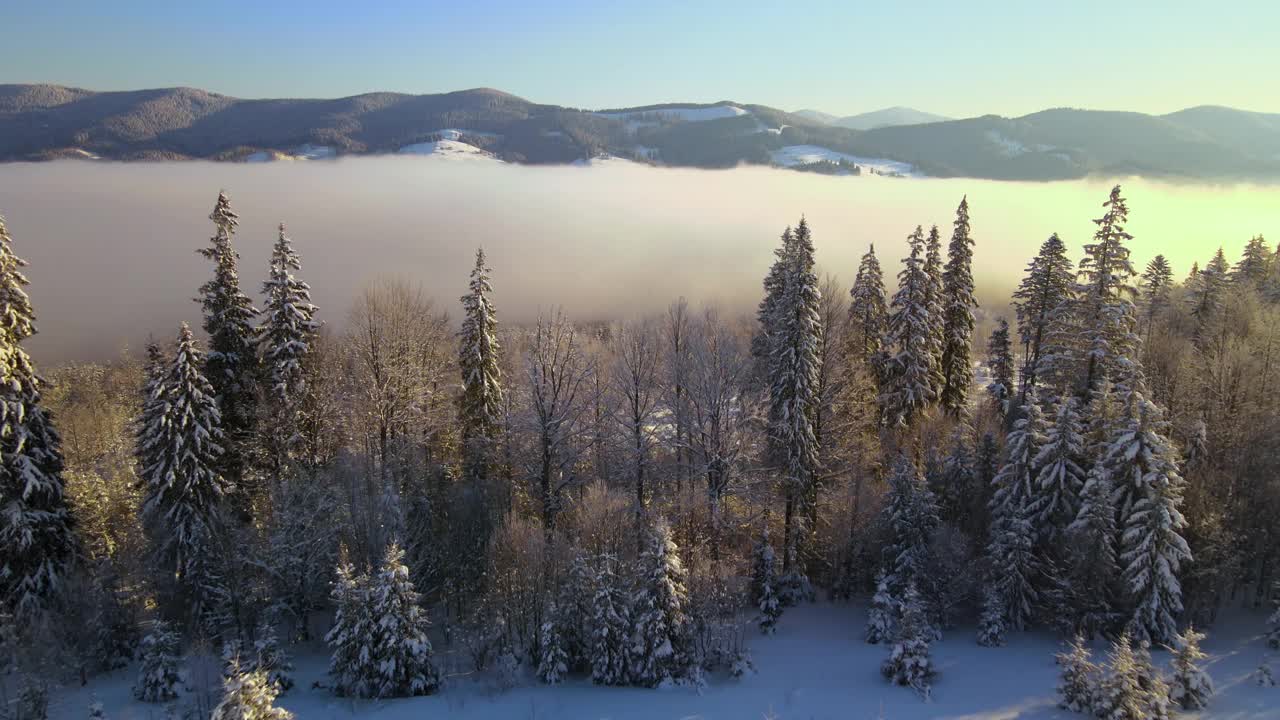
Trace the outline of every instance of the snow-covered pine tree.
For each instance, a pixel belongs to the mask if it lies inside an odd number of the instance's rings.
[[[908,237],[909,255],[903,259],[903,268],[898,275],[899,287],[893,298],[886,336],[887,358],[881,393],[881,405],[885,408],[888,425],[903,428],[912,426],[936,399],[936,387],[933,381],[933,360],[940,352],[930,316],[929,276],[924,266],[925,241],[922,228],[918,226]]]
[[[1036,370],[1040,362],[1054,312],[1071,297],[1074,281],[1073,264],[1067,256],[1065,244],[1055,232],[1040,246],[1037,256],[1028,264],[1024,278],[1013,295],[1019,339],[1023,347],[1023,364],[1020,402],[1025,401],[1025,393],[1037,384]]]
[[[1196,631],[1193,627],[1189,627],[1176,637],[1174,645],[1171,649],[1173,656],[1171,662],[1173,673],[1170,684],[1169,699],[1183,710],[1200,710],[1205,708],[1215,691],[1213,681],[1200,663],[1208,657],[1200,648],[1200,643],[1206,636],[1202,633]]]
[[[991,574],[987,582],[999,600],[1004,603],[1004,618],[1009,628],[1016,631],[1023,630],[1029,622],[1040,598],[1037,588],[1044,566],[1034,550],[1035,531],[1024,505],[999,510],[994,514],[987,554]]]
[[[949,452],[942,462],[941,470],[932,489],[937,500],[941,521],[963,529],[973,525],[973,518],[968,517],[970,508],[969,500],[972,495],[985,491],[979,486],[972,443],[973,429],[968,420],[966,413],[962,413],[953,428],[948,442]]]
[[[901,598],[907,587],[927,582],[925,571],[931,541],[938,524],[936,505],[933,495],[914,463],[903,453],[897,458],[889,478],[889,488],[882,512],[890,532],[890,539],[884,550],[888,582],[892,594]]]
[[[904,594],[901,609],[901,616],[889,656],[882,665],[881,671],[884,676],[896,685],[913,687],[926,701],[930,698],[932,680],[937,675],[930,656],[930,646],[933,630],[927,619],[924,604],[914,586],[909,584]]]
[[[924,270],[927,280],[925,297],[927,306],[928,320],[932,342],[930,365],[930,379],[933,392],[933,402],[939,402],[944,382],[942,359],[944,336],[943,268],[940,233],[937,226],[933,224],[927,237]]]
[[[372,695],[379,698],[406,697],[432,694],[439,688],[440,678],[432,657],[432,646],[427,636],[428,621],[425,612],[419,605],[420,596],[414,588],[403,560],[405,552],[394,542],[387,549],[377,574],[371,578],[368,600],[374,632],[370,642],[370,653],[376,668]]]
[[[766,382],[773,377],[774,350],[779,334],[779,310],[786,287],[786,277],[794,254],[795,238],[791,228],[787,227],[781,237],[779,246],[774,251],[775,259],[763,281],[764,295],[757,309],[757,318],[760,330],[752,337],[751,352],[760,368],[760,373]]]
[[[895,620],[899,613],[898,603],[892,594],[886,573],[882,570],[877,575],[875,592],[872,598],[870,607],[868,611],[868,619],[864,635],[865,641],[870,644],[876,644],[889,641],[893,638],[895,630]]]
[[[592,679],[595,684],[612,685],[622,685],[628,682],[627,666],[630,613],[624,588],[614,569],[617,560],[609,556],[601,556],[598,560],[595,583],[596,590],[592,607],[592,639],[590,653]]]
[[[462,391],[459,403],[459,420],[464,458],[464,473],[469,481],[487,480],[493,445],[498,438],[502,414],[502,378],[499,360],[500,345],[498,341],[495,311],[488,294],[492,292],[484,249],[477,249],[475,266],[472,270],[468,294],[461,297],[464,317],[459,335],[459,366],[462,376]]]
[[[1059,697],[1059,707],[1076,712],[1090,712],[1093,707],[1093,702],[1099,691],[1100,669],[1091,659],[1091,655],[1083,637],[1077,633],[1070,643],[1067,651],[1059,653],[1055,656],[1057,664],[1061,667],[1057,689]]]
[[[820,400],[818,396],[818,349],[822,331],[820,310],[821,294],[814,268],[814,248],[807,222],[802,218],[796,229],[783,280],[784,289],[774,315],[776,334],[770,376],[770,438],[778,452],[778,464],[782,472],[786,501],[783,547],[783,571],[806,585],[799,546],[805,514],[801,505],[808,498],[818,470],[818,442],[813,425]]]
[[[189,598],[192,617],[199,618],[211,610],[221,591],[215,571],[218,540],[223,530],[219,504],[225,493],[225,481],[218,471],[223,437],[221,419],[213,389],[202,373],[203,359],[189,327],[184,323],[179,332],[174,357],[168,371],[166,399],[167,409],[159,436],[155,440],[155,464],[142,470],[141,479],[143,486],[142,521],[150,538],[158,566],[173,574],[179,592]]]
[[[269,274],[261,289],[265,298],[264,321],[256,337],[265,384],[266,416],[270,425],[266,432],[269,439],[269,453],[273,471],[278,476],[300,439],[297,412],[306,389],[306,360],[315,341],[320,324],[315,318],[317,307],[310,302],[310,286],[293,275],[301,269],[300,259],[281,223],[271,257]]]
[[[1145,717],[1155,720],[1168,720],[1171,714],[1172,704],[1170,698],[1171,689],[1163,674],[1152,662],[1149,643],[1142,641],[1134,651],[1134,656],[1136,661],[1139,686],[1142,690]]]
[[[367,575],[355,573],[343,547],[331,596],[335,611],[333,624],[325,639],[331,650],[329,674],[333,680],[335,693],[345,697],[372,697],[375,691],[378,668],[372,653],[374,636],[377,629],[371,612],[369,580]]]
[[[1238,287],[1246,287],[1263,291],[1275,263],[1275,256],[1268,247],[1262,235],[1258,235],[1251,238],[1246,245],[1241,258],[1233,268],[1230,274],[1230,281]]]
[[[1080,339],[1086,358],[1082,387],[1086,393],[1091,392],[1103,376],[1120,377],[1130,358],[1136,357],[1133,329],[1134,314],[1132,300],[1135,290],[1130,284],[1135,274],[1125,243],[1133,238],[1125,229],[1128,213],[1127,203],[1121,194],[1121,187],[1116,185],[1103,205],[1106,209],[1104,216],[1093,221],[1098,228],[1091,243],[1084,245],[1084,255],[1079,264],[1079,275],[1082,281],[1076,289],[1079,297],[1078,318],[1082,334]]]
[[[1044,539],[1056,543],[1079,513],[1080,495],[1085,479],[1085,472],[1081,466],[1084,455],[1084,443],[1082,423],[1074,396],[1059,397],[1054,413],[1054,421],[1047,429],[1044,442],[1033,462],[1037,493],[1030,508],[1032,524]]]
[[[1148,264],[1139,282],[1142,292],[1143,338],[1150,338],[1155,319],[1169,306],[1169,295],[1173,285],[1172,268],[1163,254],[1157,254]]]
[[[1113,501],[1123,522],[1120,561],[1134,613],[1131,623],[1134,635],[1138,640],[1169,644],[1177,633],[1176,617],[1182,612],[1181,586],[1177,574],[1182,563],[1191,561],[1190,550],[1180,531],[1187,525],[1180,511],[1184,482],[1178,471],[1176,451],[1167,437],[1167,425],[1159,408],[1142,396],[1142,383],[1135,378],[1131,384],[1126,402],[1127,410],[1110,449],[1108,465],[1113,476]]]
[[[21,343],[36,333],[34,311],[24,288],[29,283],[21,270],[27,263],[15,255],[4,220],[0,215],[0,509],[0,612],[9,611],[21,622],[42,615],[62,587],[78,552],[71,509],[65,492],[61,440],[42,404],[41,389],[44,382]]]
[[[1220,246],[1211,260],[1201,271],[1195,283],[1189,284],[1189,296],[1190,314],[1196,320],[1197,334],[1201,333],[1209,322],[1216,317],[1229,285],[1229,267],[1222,248]]]
[[[267,681],[282,694],[293,688],[295,683],[292,675],[294,667],[289,656],[280,643],[273,623],[262,623],[254,642],[254,655],[252,669],[265,672]]]
[[[987,363],[990,373],[990,380],[986,389],[1001,414],[1007,416],[1012,408],[1014,392],[1013,363],[1008,321],[1001,317],[989,338],[987,348]]]
[[[209,351],[202,369],[210,384],[221,415],[225,449],[218,458],[217,471],[234,490],[237,510],[247,518],[254,489],[249,474],[249,449],[254,437],[257,410],[256,395],[257,360],[253,319],[259,312],[241,290],[237,264],[239,257],[232,244],[232,238],[238,224],[238,216],[231,208],[226,192],[220,193],[210,217],[216,227],[207,247],[197,250],[200,254],[214,263],[214,276],[201,286],[196,301],[201,304],[204,316],[203,326],[209,338]]]
[[[970,236],[969,212],[966,196],[957,208],[953,233],[948,248],[948,259],[942,275],[942,322],[943,328],[941,364],[943,383],[939,401],[945,411],[954,417],[959,415],[967,406],[968,393],[973,377],[971,354],[972,335],[975,327],[974,311],[978,304],[974,296],[974,283],[972,274],[973,240]]]
[[[778,594],[775,554],[766,527],[753,549],[751,588],[751,604],[760,613],[759,628],[763,634],[772,634],[783,609]]]
[[[181,680],[178,665],[179,636],[172,631],[167,623],[161,620],[155,620],[150,623],[149,630],[143,638],[140,648],[141,664],[138,677],[133,689],[134,696],[144,702],[165,702],[177,698],[177,688]]]
[[[153,341],[146,345],[147,360],[145,367],[145,376],[139,415],[134,422],[135,456],[138,475],[145,481],[151,471],[161,463],[165,456],[164,440],[168,427],[170,359],[166,358],[159,344]]]
[[[1130,637],[1125,634],[1114,642],[1108,656],[1108,660],[1098,685],[1098,691],[1093,700],[1092,709],[1095,717],[1106,720],[1147,720],[1146,694],[1141,684],[1139,661],[1135,654]]]
[[[567,656],[567,661],[570,671],[590,671],[592,642],[591,627],[595,589],[595,573],[584,554],[578,551],[570,562],[567,580],[561,587],[556,607],[562,619],[557,625]]]
[[[872,245],[862,257],[850,294],[848,334],[852,356],[869,363],[879,353],[887,326],[888,311],[882,270]]]
[[[1005,460],[995,478],[991,509],[994,524],[997,519],[1014,517],[1027,513],[1024,517],[1028,520],[1039,496],[1035,480],[1035,460],[1046,443],[1046,424],[1035,391],[1030,391],[1007,439]]]
[[[629,653],[629,675],[631,682],[650,687],[655,687],[686,678],[691,670],[691,642],[689,622],[686,611],[688,592],[686,588],[686,572],[682,564],[669,525],[660,520],[653,529],[647,545],[638,560],[639,584],[631,603],[633,631]]]
[[[552,600],[547,609],[547,616],[540,628],[539,639],[539,661],[536,672],[538,677],[542,682],[552,685],[559,684],[569,672],[568,664],[569,658],[565,648],[564,637],[560,628],[561,617],[556,603]]]
[[[239,660],[234,660],[224,681],[224,691],[222,699],[212,712],[211,720],[291,720],[295,716],[288,711],[273,705],[280,690],[268,679],[266,671],[259,669],[253,670],[240,667]]]
[[[978,644],[987,647],[997,647],[1005,645],[1007,630],[1007,602],[997,588],[990,584],[984,588],[981,611],[978,628],[977,640]]]

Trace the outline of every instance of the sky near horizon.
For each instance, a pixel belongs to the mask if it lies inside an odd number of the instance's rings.
[[[820,2],[570,0],[553,3],[495,0],[461,3],[395,1],[354,3],[333,0],[197,3],[148,0],[125,2],[15,0],[0,12],[5,29],[0,83],[47,82],[107,91],[185,85],[242,97],[338,97],[376,90],[427,93],[491,86],[539,102],[594,109],[674,101],[707,102],[729,99],[792,110],[811,108],[843,116],[900,104],[957,118],[992,113],[1015,116],[1054,106],[1164,113],[1205,103],[1279,113],[1280,3],[1258,0],[1242,2],[1010,2]]]

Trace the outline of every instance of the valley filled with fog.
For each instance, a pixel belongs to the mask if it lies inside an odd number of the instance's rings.
[[[208,274],[208,263],[195,253],[213,232],[207,217],[219,190],[226,189],[242,219],[236,238],[243,287],[257,295],[278,222],[286,222],[326,324],[341,328],[351,300],[362,286],[382,275],[406,277],[455,317],[476,246],[484,246],[494,270],[495,302],[505,322],[526,322],[555,305],[577,320],[596,320],[657,312],[681,294],[694,304],[717,303],[732,311],[752,311],[761,294],[760,281],[783,229],[804,214],[813,228],[819,272],[837,275],[846,289],[869,242],[893,268],[913,227],[936,223],[947,233],[957,201],[967,194],[972,209],[977,289],[985,308],[1003,314],[1009,291],[1042,240],[1058,231],[1074,255],[1091,234],[1112,179],[1047,183],[828,176],[761,168],[714,171],[658,168],[618,160],[591,166],[536,167],[416,158],[363,158],[322,162],[101,164],[75,161],[0,165],[0,204],[18,253],[26,258],[41,332],[29,345],[41,363],[107,359],[126,346],[138,350],[149,334],[168,338],[183,319],[198,326],[200,309],[191,299]],[[1122,179],[1132,210],[1130,248],[1139,267],[1158,251],[1170,259],[1178,278],[1222,244],[1233,254],[1251,235],[1280,235],[1280,188],[1248,185],[1211,187],[1133,179]]]

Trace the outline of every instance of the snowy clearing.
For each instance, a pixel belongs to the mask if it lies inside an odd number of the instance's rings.
[[[469,144],[452,139],[443,139],[438,141],[411,144],[400,148],[397,152],[400,154],[429,156],[433,157],[455,159],[501,162],[498,158],[491,153]]]
[[[925,704],[911,689],[887,685],[878,672],[887,648],[861,641],[866,614],[861,606],[824,603],[788,609],[779,621],[777,635],[763,636],[749,630],[757,673],[740,680],[715,675],[701,694],[689,687],[658,689],[595,686],[578,676],[557,687],[544,686],[527,677],[522,685],[503,692],[492,677],[452,677],[436,696],[382,701],[350,701],[311,686],[326,681],[327,656],[319,645],[297,658],[296,687],[279,700],[301,720],[448,718],[455,720],[491,720],[499,718],[578,720],[756,720],[772,714],[780,720],[908,720],[928,718],[1037,720],[1089,717],[1056,708],[1057,667],[1052,655],[1060,649],[1058,638],[1046,633],[1011,634],[1006,648],[978,647],[971,626],[950,631],[932,649],[940,673],[933,686],[933,701]],[[1231,615],[1211,629],[1204,649],[1209,653],[1208,669],[1219,691],[1205,711],[1179,717],[1260,720],[1280,717],[1280,689],[1257,687],[1251,675],[1267,653],[1261,634],[1264,620],[1260,613]],[[163,706],[135,702],[130,693],[134,668],[91,680],[88,686],[53,693],[51,720],[80,720],[95,697],[114,720],[143,720],[162,717]],[[1169,652],[1153,653],[1157,665],[1167,665]],[[1102,643],[1093,644],[1095,660],[1106,653]]]
[[[839,152],[815,145],[791,145],[771,152],[772,162],[789,168],[824,161],[828,161],[837,163],[843,160],[854,163],[872,173],[888,175],[899,175],[911,177],[922,177],[910,164],[882,158],[866,158]]]

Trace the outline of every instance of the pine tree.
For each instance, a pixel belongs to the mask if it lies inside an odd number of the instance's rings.
[[[1019,632],[1028,625],[1040,597],[1036,588],[1043,565],[1034,551],[1034,529],[1026,514],[1025,508],[1017,507],[997,515],[993,521],[987,555],[992,570],[988,582],[996,597],[1004,606],[1004,620],[1009,628]]]
[[[565,648],[564,639],[560,630],[562,619],[559,615],[557,606],[553,600],[547,610],[547,618],[541,626],[539,635],[540,657],[536,672],[539,679],[549,685],[559,684],[568,673],[569,656]]]
[[[592,607],[592,638],[590,656],[593,683],[607,685],[622,685],[628,683],[627,664],[627,655],[630,614],[623,588],[614,571],[615,559],[603,555],[599,560],[595,582],[596,591]]]
[[[940,351],[931,325],[929,295],[930,281],[921,255],[926,251],[922,227],[918,227],[908,238],[910,253],[903,261],[904,268],[899,274],[899,289],[894,295],[886,340],[888,354],[881,400],[891,426],[905,428],[912,426],[936,399],[933,377],[933,359]]]
[[[150,538],[157,564],[172,573],[180,591],[190,597],[193,616],[198,618],[212,609],[220,588],[215,572],[217,546],[222,530],[219,504],[225,492],[225,483],[217,471],[222,450],[221,418],[211,386],[200,371],[204,361],[189,327],[184,323],[181,328],[166,382],[166,409],[161,430],[155,440],[156,459],[153,465],[142,470],[141,479],[144,489],[142,520]]]
[[[133,689],[134,696],[144,702],[163,702],[176,699],[178,686],[181,680],[178,668],[178,660],[179,638],[164,621],[156,620],[151,623],[149,631],[143,638],[140,649],[141,665],[138,677]]]
[[[784,289],[774,316],[777,340],[773,348],[770,383],[770,437],[779,454],[779,466],[783,473],[786,499],[786,515],[783,549],[783,569],[803,580],[803,569],[799,567],[799,546],[804,514],[800,506],[810,494],[818,468],[818,442],[813,425],[818,407],[818,347],[822,333],[819,311],[821,295],[814,269],[814,248],[806,221],[802,218],[794,234],[793,246],[783,278]]]
[[[1007,415],[1010,411],[1014,391],[1013,362],[1008,321],[1001,318],[989,338],[987,347],[988,359],[987,363],[990,373],[991,380],[986,389],[1002,415]]]
[[[1228,265],[1222,248],[1220,246],[1213,258],[1200,272],[1196,282],[1191,285],[1189,294],[1190,312],[1197,324],[1197,333],[1202,332],[1207,324],[1216,317],[1226,294],[1230,282]]]
[[[786,287],[786,280],[795,252],[795,236],[791,228],[787,227],[781,237],[779,247],[774,250],[774,261],[763,281],[764,295],[757,309],[757,319],[760,331],[752,338],[751,354],[761,366],[762,374],[767,380],[773,377],[774,350],[780,334],[779,310]]]
[[[759,626],[762,633],[773,634],[778,619],[782,613],[782,605],[778,596],[775,554],[766,529],[753,548],[751,595],[751,603],[760,613]]]
[[[1144,641],[1140,643],[1134,654],[1138,670],[1139,686],[1142,690],[1142,700],[1147,718],[1154,720],[1168,720],[1171,715],[1170,687],[1160,671],[1153,664],[1148,643]]]
[[[495,310],[487,294],[492,292],[484,251],[480,248],[476,254],[476,263],[471,275],[469,293],[461,298],[465,316],[459,336],[459,365],[462,375],[462,389],[459,410],[466,476],[472,481],[482,481],[488,477],[493,445],[498,439],[502,416],[502,377],[499,362],[500,347],[497,336]]]
[[[865,641],[870,644],[876,644],[890,641],[894,635],[895,618],[898,614],[898,604],[892,595],[888,578],[883,570],[877,574],[875,593],[872,598],[871,605],[868,612],[868,619],[864,635]]]
[[[1141,278],[1140,284],[1142,289],[1144,310],[1144,329],[1143,336],[1149,338],[1156,318],[1169,306],[1169,294],[1173,284],[1172,270],[1167,260],[1163,254],[1157,254],[1148,264]]]
[[[284,463],[300,441],[298,410],[306,391],[306,360],[314,344],[320,325],[314,318],[318,308],[310,302],[310,286],[292,274],[301,269],[300,260],[282,223],[279,227],[278,238],[271,255],[269,275],[262,288],[266,301],[264,309],[265,321],[256,336],[265,382],[264,395],[270,426],[267,431],[274,470],[278,476]]]
[[[267,673],[262,670],[246,670],[241,668],[238,661],[233,661],[229,675],[224,681],[224,695],[212,713],[211,720],[292,720],[293,714],[281,708],[275,707],[274,702],[279,692],[276,686],[268,680]]]
[[[65,493],[61,440],[43,406],[41,396],[43,379],[37,375],[35,367],[21,343],[36,333],[34,312],[24,288],[29,283],[21,270],[27,263],[13,253],[12,241],[0,215],[0,613],[7,610],[23,621],[41,616],[62,588],[78,552],[72,509]]]
[[[1139,661],[1134,652],[1130,638],[1127,634],[1122,636],[1112,645],[1105,671],[1102,675],[1092,707],[1095,717],[1105,720],[1146,720],[1145,692],[1141,686]]]
[[[1276,262],[1262,235],[1257,235],[1249,240],[1242,254],[1241,258],[1236,264],[1230,274],[1231,282],[1237,286],[1253,288],[1262,291],[1271,273],[1272,267]]]
[[[1080,496],[1085,480],[1085,473],[1080,464],[1083,458],[1084,448],[1081,419],[1076,409],[1076,400],[1072,397],[1062,397],[1057,404],[1054,421],[1046,431],[1045,440],[1033,462],[1036,475],[1036,497],[1031,507],[1032,523],[1046,539],[1057,541],[1079,513]]]
[[[1126,416],[1111,447],[1109,458],[1114,480],[1113,500],[1123,521],[1120,559],[1127,588],[1134,605],[1132,629],[1138,639],[1168,644],[1176,633],[1176,617],[1182,611],[1181,586],[1177,576],[1181,564],[1191,560],[1190,550],[1180,532],[1187,524],[1180,511],[1184,482],[1178,472],[1176,453],[1165,433],[1167,426],[1158,407],[1141,396],[1141,383],[1135,380],[1129,392]]]
[[[1208,656],[1201,651],[1199,644],[1206,636],[1189,626],[1185,631],[1175,638],[1172,661],[1173,675],[1170,685],[1169,699],[1184,710],[1200,710],[1205,708],[1215,691],[1212,680],[1200,664]]]
[[[656,687],[687,676],[691,669],[690,653],[691,643],[689,622],[686,611],[688,600],[685,571],[678,555],[678,549],[665,522],[659,522],[653,530],[648,545],[639,557],[640,585],[632,600],[631,611],[634,628],[630,650],[629,676],[632,682],[649,687]]]
[[[226,193],[221,192],[210,217],[216,227],[208,246],[197,251],[214,262],[214,277],[200,286],[198,299],[204,314],[204,328],[209,338],[209,350],[203,370],[213,391],[222,419],[225,449],[218,459],[218,472],[235,492],[238,510],[247,517],[253,492],[248,471],[250,446],[254,437],[257,410],[256,405],[255,382],[257,375],[254,318],[259,312],[241,290],[237,265],[239,257],[232,244],[232,237],[238,224],[238,216],[231,208]]]
[[[1092,391],[1103,376],[1118,377],[1128,358],[1135,357],[1134,349],[1132,296],[1134,291],[1130,284],[1135,273],[1129,258],[1129,250],[1124,244],[1134,237],[1125,230],[1128,214],[1127,204],[1118,185],[1111,190],[1103,217],[1093,220],[1098,227],[1093,242],[1084,246],[1085,255],[1079,265],[1080,284],[1076,290],[1080,297],[1079,318],[1082,331],[1081,344],[1086,357],[1083,388],[1086,393]]]
[[[590,629],[593,613],[595,573],[588,563],[585,555],[576,553],[570,563],[567,581],[561,587],[557,608],[564,621],[558,623],[557,630],[561,637],[567,655],[569,670],[588,671],[591,665],[591,648],[592,640]]]
[[[936,506],[933,495],[913,462],[906,455],[899,455],[889,478],[889,489],[882,512],[890,532],[890,540],[884,551],[889,585],[894,595],[904,592],[908,585],[915,586],[928,580],[925,573],[930,543],[938,522]]]
[[[432,647],[427,635],[428,622],[425,612],[419,605],[420,597],[409,578],[409,570],[403,563],[404,551],[393,542],[387,549],[377,574],[371,580],[368,599],[374,632],[370,645],[377,672],[373,685],[373,696],[378,698],[407,697],[432,694],[439,688],[440,678],[432,658]]]
[[[1058,687],[1059,707],[1076,712],[1090,712],[1099,690],[1100,668],[1092,662],[1090,653],[1082,636],[1077,633],[1069,645],[1069,649],[1055,656],[1057,663],[1061,668]]]
[[[924,272],[927,280],[925,294],[931,341],[931,351],[929,373],[934,402],[940,401],[944,380],[942,361],[944,345],[944,322],[943,269],[940,232],[937,226],[932,225],[926,241],[926,250]]]
[[[1023,362],[1021,391],[1023,395],[1037,384],[1036,369],[1041,360],[1043,348],[1053,313],[1072,295],[1074,274],[1073,266],[1066,254],[1065,244],[1055,232],[1040,246],[1037,256],[1028,264],[1026,274],[1013,295],[1019,338],[1023,346]]]
[[[933,632],[926,618],[925,608],[915,588],[912,584],[903,596],[901,615],[894,643],[891,647],[889,656],[880,668],[884,676],[896,685],[913,687],[926,701],[930,698],[931,683],[936,674],[930,655],[930,642]]]
[[[972,335],[975,326],[974,311],[977,306],[972,275],[973,241],[970,235],[967,195],[958,206],[953,232],[948,249],[948,259],[943,275],[942,299],[943,313],[942,370],[944,380],[939,400],[942,406],[951,416],[958,416],[966,406],[969,388],[973,377],[971,354]]]
[[[254,657],[251,669],[266,672],[266,681],[282,694],[293,688],[295,683],[292,675],[294,667],[287,653],[280,644],[274,625],[265,622],[260,628],[254,643]]]
[[[146,346],[147,359],[145,367],[145,378],[140,407],[141,411],[134,423],[135,435],[135,456],[138,473],[144,480],[153,469],[161,466],[166,455],[164,440],[168,427],[170,362],[165,358],[160,345],[150,341]]]
[[[333,679],[335,693],[345,697],[373,697],[378,669],[373,654],[372,642],[377,628],[371,612],[369,580],[365,574],[358,575],[344,556],[338,565],[331,597],[336,610],[332,627],[324,639],[332,651],[329,674]]]
[[[995,488],[991,507],[993,519],[1024,515],[1028,520],[1040,495],[1035,480],[1035,462],[1046,442],[1046,425],[1035,392],[1031,391],[1021,409],[1021,417],[1013,423],[1013,430],[1008,434],[1005,460],[994,480]]]
[[[850,291],[849,320],[849,339],[852,356],[869,363],[879,353],[886,329],[888,312],[882,270],[872,245],[861,259],[854,283]]]
[[[998,647],[1005,645],[1007,630],[1007,602],[999,590],[992,585],[988,585],[984,591],[977,638],[978,644],[987,647]]]

